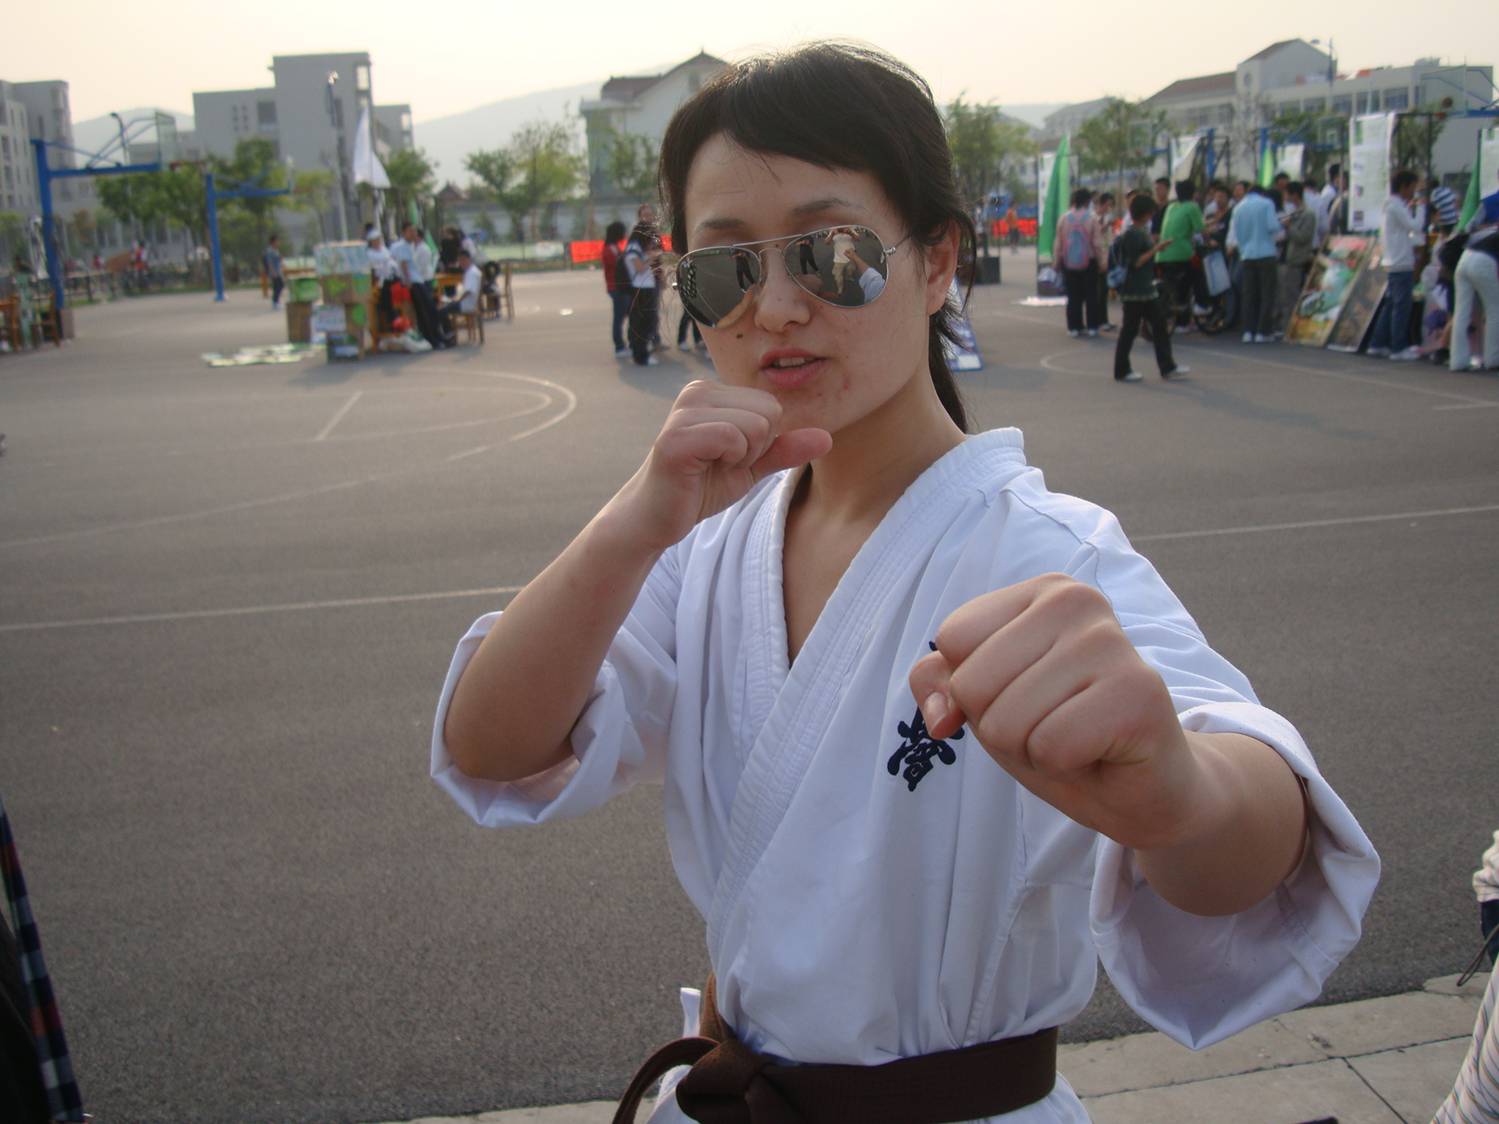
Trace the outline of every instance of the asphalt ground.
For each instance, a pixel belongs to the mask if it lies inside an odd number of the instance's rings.
[[[616,1095],[644,1053],[677,1031],[676,987],[704,978],[702,925],[676,886],[664,847],[657,790],[634,791],[587,820],[497,834],[474,828],[425,777],[432,707],[454,644],[466,625],[542,568],[638,464],[680,385],[712,372],[702,355],[668,351],[655,369],[614,361],[598,274],[522,275],[514,324],[490,324],[486,347],[349,364],[209,368],[200,353],[284,339],[283,321],[254,295],[155,297],[78,310],[78,340],[62,349],[0,358],[0,567],[0,777],[88,1106],[103,1121],[361,1121],[574,1101]],[[1052,487],[1106,504],[1266,702],[1294,720],[1384,856],[1385,873],[1360,945],[1328,982],[1326,1001],[1392,994],[1462,968],[1476,944],[1470,874],[1498,823],[1499,379],[1289,347],[1191,339],[1178,345],[1191,377],[1163,385],[1140,343],[1137,386],[1109,379],[1112,340],[1069,340],[1060,309],[1024,307],[1028,258],[1006,258],[1007,283],[974,291],[971,316],[988,365],[960,379],[980,426],[1019,425]],[[1145,1028],[1106,986],[1065,1035],[1076,1042]]]

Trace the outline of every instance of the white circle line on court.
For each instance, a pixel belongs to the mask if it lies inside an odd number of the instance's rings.
[[[429,464],[399,469],[319,486],[195,511],[159,516],[143,520],[85,528],[22,539],[0,540],[0,548],[37,545],[101,536],[107,534],[168,525],[320,496],[355,487],[446,468],[452,462],[445,460]],[[532,376],[497,372],[479,372],[488,377],[525,381],[556,391],[567,400],[560,413],[536,426],[504,439],[500,444],[510,444],[537,434],[566,419],[577,407],[577,395],[561,384]]]
[[[379,606],[490,596],[506,596],[518,593],[524,586],[513,585],[420,593],[266,604],[262,605],[46,621],[0,624],[0,634],[47,631],[86,627],[99,627],[132,624],[179,622],[291,612]],[[1295,530],[1499,512],[1499,504],[1465,507],[1229,527],[1148,534],[1130,537],[1135,543]]]
[[[377,606],[488,596],[506,596],[518,593],[523,586],[504,586],[435,592],[267,604],[254,606],[123,615],[43,622],[0,624],[0,634],[131,624],[178,622],[281,613]]]
[[[1366,375],[1324,370],[1282,362],[1256,355],[1251,358],[1250,365],[1269,367],[1341,381],[1372,385],[1391,390],[1447,399],[1465,404],[1487,406],[1494,404],[1494,400],[1424,387],[1412,386]],[[1231,357],[1234,353],[1214,348],[1201,348],[1205,353],[1221,357]]]

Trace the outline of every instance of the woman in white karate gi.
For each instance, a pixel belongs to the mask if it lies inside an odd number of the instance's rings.
[[[431,773],[480,824],[523,824],[587,812],[638,780],[663,781],[670,853],[686,893],[705,919],[716,988],[716,1034],[748,1069],[728,1116],[713,1116],[712,1092],[687,1092],[719,1051],[658,1106],[655,1119],[827,1120],[1086,1120],[1075,1094],[1054,1071],[1053,1029],[1087,1005],[1099,958],[1131,1007],[1179,1041],[1198,1048],[1310,1000],[1355,941],[1379,871],[1373,848],[1287,721],[1259,704],[1243,675],[1209,647],[1192,619],[1105,509],[1047,490],[1014,429],[971,436],[943,351],[950,281],[974,231],[954,181],[942,122],[925,84],[894,60],[866,49],[820,44],[732,67],[680,109],[663,140],[662,169],[684,305],[701,323],[720,379],[683,389],[640,468],[567,548],[500,613],[483,616],[461,641],[439,701]],[[830,261],[802,262],[800,246],[830,257],[830,228],[855,228],[857,253],[883,285],[827,287]],[[792,1086],[830,1064],[850,1098],[835,1108]],[[894,1072],[917,1103],[881,1114],[881,1080]],[[994,1042],[1017,1044],[1017,1064],[960,1068]]]

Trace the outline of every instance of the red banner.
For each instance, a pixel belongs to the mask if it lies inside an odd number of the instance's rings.
[[[569,244],[569,259],[572,264],[583,264],[601,261],[604,243],[602,239],[592,241],[574,241]],[[662,234],[661,239],[663,250],[670,252],[672,247],[670,234]]]
[[[1035,238],[1037,234],[1037,221],[1033,219],[1022,219],[1017,220],[1017,227],[1024,238]],[[1004,219],[992,221],[991,236],[999,238],[1009,235],[1010,224]]]

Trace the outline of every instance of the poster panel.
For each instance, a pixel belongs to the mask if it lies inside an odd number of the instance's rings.
[[[1047,196],[1052,172],[1056,159],[1056,152],[1042,152],[1038,159],[1037,184],[1038,212],[1037,231],[1045,229],[1047,216]],[[1042,249],[1038,245],[1038,257]],[[1050,248],[1046,247],[1048,254]]]
[[[1365,235],[1337,235],[1329,239],[1324,250],[1315,259],[1287,330],[1286,340],[1305,346],[1322,347],[1328,344],[1356,280],[1371,261],[1377,266],[1377,237]]]
[[[1482,131],[1479,154],[1480,197],[1486,196],[1499,189],[1499,126]]]
[[[1338,320],[1328,340],[1328,349],[1349,352],[1358,352],[1371,327],[1387,286],[1386,274],[1381,264],[1378,240],[1374,238],[1374,244],[1365,265],[1355,277],[1344,299]]]
[[[1355,233],[1377,231],[1380,226],[1383,204],[1389,193],[1389,175],[1391,147],[1397,115],[1392,113],[1357,116],[1350,123],[1350,193],[1348,223],[1349,231]]]
[[[1292,143],[1281,146],[1278,155],[1276,172],[1286,174],[1294,181],[1299,181],[1302,177],[1305,149],[1305,145],[1300,143]]]
[[[983,359],[962,297],[955,278],[949,289],[949,301],[962,309],[961,315],[955,319],[953,326],[957,337],[957,343],[944,338],[943,347],[950,369],[956,371],[975,371],[984,368]]]

